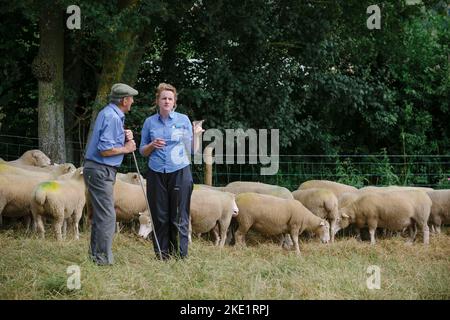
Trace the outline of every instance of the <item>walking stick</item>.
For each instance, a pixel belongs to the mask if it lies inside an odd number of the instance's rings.
[[[142,181],[140,172],[135,154],[134,150],[133,152],[132,152],[135,165],[137,170],[138,176],[140,183],[144,196],[149,214],[150,221],[153,227],[153,234],[157,247],[160,259],[162,260],[162,255],[158,239],[157,238],[156,232],[155,225],[153,222],[149,204],[147,196],[145,192],[144,186]]]

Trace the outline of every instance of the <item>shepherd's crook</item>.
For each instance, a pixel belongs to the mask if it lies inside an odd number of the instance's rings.
[[[144,186],[142,181],[141,176],[138,165],[137,161],[134,150],[133,152],[132,152],[135,165],[137,170],[138,176],[143,193],[146,201],[147,209],[149,213],[150,222],[151,222],[153,229],[153,236],[154,236],[158,251],[160,259],[162,260],[162,255],[159,243],[157,237],[156,232],[155,225],[153,222],[149,204],[147,196],[145,192]]]

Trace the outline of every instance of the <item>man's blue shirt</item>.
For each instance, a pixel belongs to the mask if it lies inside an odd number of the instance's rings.
[[[189,165],[192,146],[192,125],[189,119],[186,115],[172,111],[165,120],[157,113],[147,118],[144,123],[141,136],[140,153],[142,154],[143,147],[157,138],[161,138],[165,140],[166,144],[163,148],[153,150],[149,157],[148,165],[150,169],[157,172],[168,173],[176,171]]]
[[[114,104],[110,103],[100,111],[97,117],[91,139],[88,146],[85,158],[88,160],[94,161],[98,163],[116,167],[120,166],[124,158],[124,154],[106,157],[103,157],[100,152],[124,146],[125,142],[124,122],[125,116],[123,112]]]

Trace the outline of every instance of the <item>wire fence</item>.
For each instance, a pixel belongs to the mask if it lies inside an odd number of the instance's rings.
[[[261,169],[270,166],[259,164],[248,164],[248,154],[244,164],[213,164],[213,186],[223,186],[233,181],[256,181],[283,186],[294,191],[302,182],[314,179],[335,181],[359,187],[370,185],[382,186],[391,185],[401,185],[431,187],[437,189],[450,189],[450,155],[390,155],[383,151],[378,154],[368,155],[279,155],[278,170],[275,175],[261,175]],[[0,135],[0,157],[8,161],[16,159],[26,151],[32,149],[37,149],[39,144],[37,138],[5,135]],[[80,148],[78,142],[66,141],[67,159],[75,165],[80,167],[84,154],[84,150]],[[195,183],[204,183],[204,164],[192,164],[192,170]],[[119,171],[124,172],[136,171],[132,155],[126,155]],[[135,152],[139,167],[141,172],[145,173],[147,169],[147,159]]]

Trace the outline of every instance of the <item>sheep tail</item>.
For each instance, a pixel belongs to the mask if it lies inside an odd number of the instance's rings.
[[[46,197],[47,193],[41,188],[37,188],[36,192],[35,193],[34,200],[35,198],[36,203],[42,206],[45,202],[46,201]]]

